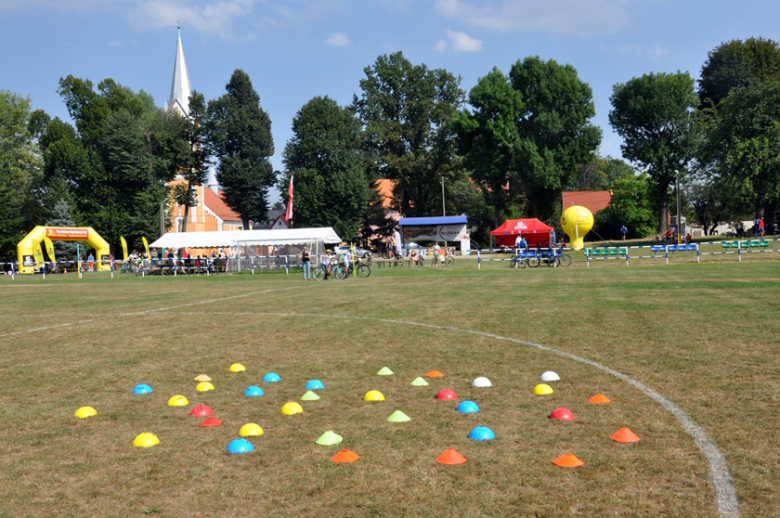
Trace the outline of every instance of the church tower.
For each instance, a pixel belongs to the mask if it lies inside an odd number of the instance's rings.
[[[170,95],[165,104],[165,111],[173,109],[177,110],[182,116],[189,117],[189,98],[191,94],[191,86],[185,59],[183,49],[181,38],[180,23],[178,26],[178,38],[175,57],[173,76]]]

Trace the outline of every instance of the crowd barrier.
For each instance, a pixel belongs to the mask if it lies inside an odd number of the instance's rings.
[[[95,271],[100,264],[109,266],[110,276],[114,278],[114,273],[129,274],[145,277],[149,275],[167,275],[174,276],[198,274],[207,275],[215,275],[221,273],[230,273],[251,272],[252,276],[257,271],[284,270],[288,275],[290,268],[302,268],[301,261],[297,255],[274,255],[268,256],[213,258],[187,258],[128,260],[98,260],[91,262]],[[48,275],[57,274],[74,273],[80,278],[86,273],[92,273],[87,261],[42,261],[29,264],[35,268],[35,274],[41,274],[43,279]],[[15,280],[16,275],[20,275],[18,262],[1,263],[4,274],[9,275]]]
[[[780,241],[779,237],[769,239],[752,239],[725,241],[700,242],[688,244],[679,244],[623,246],[613,246],[586,248],[578,251],[568,248],[546,248],[525,250],[509,249],[477,249],[477,265],[480,270],[482,262],[505,261],[515,262],[515,267],[519,267],[523,260],[523,253],[540,253],[549,259],[553,250],[562,253],[583,253],[588,268],[591,261],[600,260],[623,260],[628,267],[632,259],[664,259],[667,264],[678,253],[696,254],[697,263],[701,262],[701,256],[728,255],[732,254],[738,256],[738,262],[742,262],[743,254],[780,252],[779,248],[770,248],[771,244]],[[483,254],[507,253],[511,254],[507,257],[497,258],[493,257],[489,258],[482,257]],[[722,247],[720,251],[702,251],[701,247],[710,245]],[[640,255],[632,255],[632,250],[641,250]],[[551,266],[556,267],[558,262],[552,262]],[[649,255],[645,255],[644,251],[649,251]]]

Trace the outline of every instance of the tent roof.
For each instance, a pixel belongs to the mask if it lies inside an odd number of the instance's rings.
[[[266,230],[236,231],[193,232],[177,233],[167,233],[148,246],[152,248],[207,248],[226,247],[242,245],[259,245],[270,246],[308,243],[314,241],[322,241],[326,243],[340,243],[341,239],[329,226],[322,228],[309,228]]]
[[[536,218],[526,219],[506,220],[503,225],[490,232],[491,236],[511,235],[522,234],[547,233],[555,229],[546,225]]]
[[[440,225],[463,224],[467,223],[467,215],[459,215],[457,216],[429,217],[405,218],[400,219],[399,224],[401,226],[417,226]]]

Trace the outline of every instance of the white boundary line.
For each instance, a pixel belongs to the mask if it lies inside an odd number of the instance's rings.
[[[528,346],[588,365],[608,373],[630,384],[658,403],[678,420],[685,431],[692,437],[709,464],[710,475],[716,494],[716,506],[722,518],[740,518],[739,503],[725,459],[715,443],[707,434],[705,430],[694,421],[680,408],[656,391],[631,377],[595,361],[536,343],[480,331],[408,321],[373,317],[369,317],[300,313],[260,312],[209,312],[208,315],[262,315],[266,316],[322,318],[371,321],[406,325],[476,335]],[[300,286],[295,287],[270,289],[226,297],[131,313],[123,313],[116,315],[2,334],[0,338],[59,328],[126,316],[148,315],[198,305],[235,299],[272,292],[299,288]],[[195,313],[187,312],[181,314],[192,315]]]
[[[595,361],[553,348],[527,341],[479,331],[400,320],[370,317],[316,314],[304,314],[269,312],[209,312],[213,315],[251,315],[320,318],[372,321],[421,327],[476,335],[515,343],[528,346],[588,365],[608,373],[630,384],[658,403],[678,420],[683,428],[693,439],[708,462],[712,483],[716,492],[717,508],[722,518],[740,518],[739,504],[736,493],[726,461],[716,444],[698,424],[680,408],[655,390],[627,375]]]

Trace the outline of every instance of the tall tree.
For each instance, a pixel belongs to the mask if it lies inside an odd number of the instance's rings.
[[[46,222],[46,226],[61,227],[72,227],[76,226],[70,214],[70,210],[68,202],[61,197],[55,204],[53,208],[53,218]],[[77,253],[77,245],[75,242],[61,241],[54,241],[53,244],[57,260],[75,260]]]
[[[718,108],[716,124],[709,130],[706,157],[715,169],[722,172],[720,180],[729,186],[729,190],[750,206],[757,218],[764,216],[766,208],[774,212],[780,198],[780,81],[774,80],[761,81],[756,79],[744,87],[733,90]]]
[[[6,260],[13,258],[16,245],[26,231],[41,223],[44,213],[41,200],[42,161],[35,142],[36,134],[30,123],[32,119],[30,99],[7,91],[0,90],[0,255]]]
[[[208,103],[206,131],[210,154],[218,159],[217,180],[222,188],[226,204],[241,216],[244,230],[250,230],[250,220],[260,221],[266,218],[268,208],[267,191],[275,182],[275,173],[269,159],[274,153],[270,116],[260,107],[260,97],[253,88],[250,78],[244,71],[236,69],[226,87],[227,93]]]
[[[562,189],[576,184],[579,164],[588,162],[596,151],[601,141],[601,130],[589,122],[596,115],[591,88],[578,78],[577,71],[570,65],[562,65],[553,60],[543,61],[537,56],[519,60],[514,64],[509,74],[513,88],[522,94],[523,109],[516,122],[519,140],[516,156],[516,170],[535,217],[549,218],[558,206]]]
[[[282,192],[289,183],[290,177],[294,172],[294,219],[300,226],[333,227],[337,234],[348,241],[354,237],[367,211],[370,193],[362,151],[362,137],[361,124],[351,109],[341,107],[333,100],[327,97],[314,97],[298,111],[292,122],[293,136],[287,144],[283,154],[285,174],[280,182]]]
[[[615,239],[620,237],[620,229],[624,224],[627,228],[629,238],[643,238],[653,233],[654,229],[654,215],[650,198],[650,190],[652,186],[647,175],[643,172],[636,175],[625,176],[615,179],[611,184],[612,195],[609,206],[596,214],[594,224],[595,233],[602,238]]]
[[[437,213],[442,200],[438,190],[430,187],[444,178],[454,180],[462,176],[462,169],[455,151],[455,139],[449,123],[452,116],[463,101],[464,93],[460,88],[460,79],[443,69],[430,70],[425,64],[413,65],[400,52],[379,56],[374,64],[364,69],[366,77],[360,81],[361,96],[354,96],[353,106],[365,125],[365,145],[369,179],[388,178],[394,180],[394,202],[405,216],[419,216]]]
[[[624,157],[639,164],[648,174],[656,186],[658,205],[658,230],[665,233],[668,224],[667,191],[678,170],[684,175],[686,168],[693,157],[701,137],[695,108],[698,100],[694,88],[694,82],[688,73],[679,72],[675,74],[647,74],[624,83],[615,85],[610,100],[613,107],[609,114],[609,120],[614,129],[624,140],[621,148]]]
[[[723,43],[708,53],[708,57],[701,69],[701,78],[699,82],[699,93],[700,107],[705,108],[717,106],[720,102],[726,98],[732,89],[747,86],[752,79],[780,79],[780,44],[774,40],[761,38],[749,38],[743,41],[737,39]]]
[[[458,136],[458,149],[464,158],[464,164],[470,172],[471,178],[479,184],[493,209],[493,227],[499,227],[501,215],[517,197],[517,188],[510,188],[510,179],[514,179],[516,154],[519,147],[519,135],[516,123],[520,117],[524,106],[521,93],[512,87],[507,76],[495,67],[489,74],[479,79],[477,85],[469,92],[469,103],[472,108],[471,112],[464,110],[454,115],[452,125]]]
[[[189,99],[189,117],[183,120],[183,125],[189,150],[188,159],[182,170],[177,173],[186,181],[174,188],[174,196],[177,203],[184,206],[184,216],[182,222],[182,232],[186,232],[190,207],[194,205],[195,199],[195,187],[202,185],[205,179],[206,170],[208,163],[208,149],[204,140],[204,118],[206,114],[206,105],[204,96],[197,91],[193,91]]]

